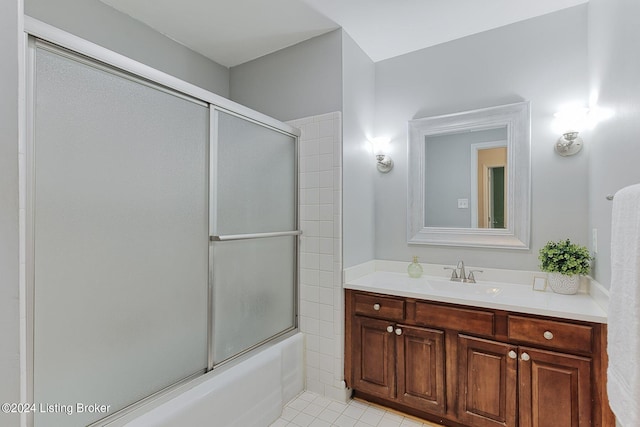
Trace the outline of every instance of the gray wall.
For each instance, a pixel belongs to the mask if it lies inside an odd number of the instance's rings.
[[[471,193],[471,140],[465,137],[473,134],[468,132],[461,134],[430,136],[425,139],[425,173],[424,178],[425,192],[424,217],[425,225],[431,227],[471,227],[471,207],[462,210],[457,207],[457,199],[466,198],[470,203]]]
[[[370,150],[369,138],[374,137],[373,131],[375,80],[375,65],[346,32],[342,33],[342,45],[343,67],[342,71],[343,111],[343,222],[345,226],[343,232],[343,253],[344,267],[347,268],[375,258],[374,246],[375,240],[374,207],[375,209],[374,178],[377,173],[375,159]]]
[[[229,96],[229,72],[227,68],[208,59],[161,34],[141,23],[97,0],[25,0],[25,14],[143,63],[224,97]]]
[[[575,157],[563,158],[554,153],[553,145],[559,136],[550,129],[553,115],[563,103],[578,100],[586,103],[587,85],[587,5],[582,5],[376,63],[376,110],[375,119],[377,133],[392,136],[394,171],[376,176],[376,258],[409,261],[412,255],[419,255],[421,261],[451,264],[462,258],[469,264],[490,267],[537,270],[537,250],[551,239],[569,238],[581,244],[587,244],[587,153],[583,151]],[[407,179],[407,121],[412,119],[516,102],[531,101],[532,137],[532,249],[528,251],[469,249],[415,245],[409,246],[406,241]]]
[[[230,69],[230,96],[232,100],[280,120],[285,121],[342,110],[342,57],[341,52],[342,30],[335,31],[316,37],[237,66]]]
[[[0,71],[0,135],[0,336],[2,340],[0,347],[0,403],[9,402],[20,402],[19,327],[19,241],[18,211],[19,207],[18,194],[18,136],[19,132],[18,113],[18,37],[19,33],[18,17],[21,12],[18,0],[0,1]],[[0,425],[10,427],[19,426],[19,416],[0,413]]]
[[[598,98],[597,102],[600,106],[613,109],[616,113],[612,118],[599,124],[585,142],[589,150],[589,198],[590,228],[598,228],[598,239],[595,274],[598,281],[608,288],[610,283],[611,208],[613,204],[605,198],[607,194],[613,194],[623,187],[640,182],[640,167],[637,162],[640,157],[640,56],[637,51],[640,44],[640,28],[636,20],[640,13],[640,2],[629,0],[590,0],[589,5],[589,45],[590,93]]]

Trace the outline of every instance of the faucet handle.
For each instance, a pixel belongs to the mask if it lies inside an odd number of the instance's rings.
[[[458,269],[451,267],[444,267],[444,270],[452,270],[451,279],[458,279],[457,271],[456,270]]]
[[[468,277],[469,278],[467,278],[470,283],[475,283],[475,279],[474,274],[476,272],[483,273],[483,270],[470,270]]]

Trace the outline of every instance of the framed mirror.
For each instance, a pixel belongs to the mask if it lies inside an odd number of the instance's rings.
[[[529,249],[530,233],[530,111],[528,102],[506,105],[409,121],[409,139],[408,244],[418,244],[525,249]]]

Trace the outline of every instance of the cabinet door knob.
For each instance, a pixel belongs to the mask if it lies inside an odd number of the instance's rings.
[[[393,331],[393,326],[389,325],[387,328],[387,332],[392,333]]]
[[[379,311],[381,307],[380,304],[377,303],[373,305],[373,307],[375,311]]]
[[[521,354],[521,360],[524,361],[529,361],[530,359],[530,355],[529,357],[528,353],[525,352]]]
[[[395,334],[399,336],[400,335],[402,334],[402,330],[400,328],[396,328],[395,330]]]
[[[550,340],[552,340],[554,336],[552,332],[548,331],[545,331],[543,335],[545,339]]]
[[[510,352],[509,350],[508,357],[512,359],[516,359],[517,357],[517,353],[513,350],[511,350]]]

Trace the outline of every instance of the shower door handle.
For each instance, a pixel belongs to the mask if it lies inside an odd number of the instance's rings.
[[[276,232],[258,233],[246,234],[224,235],[214,235],[210,236],[209,241],[226,241],[241,240],[252,239],[265,238],[287,236],[295,236],[303,234],[301,230],[295,230],[293,231]]]

